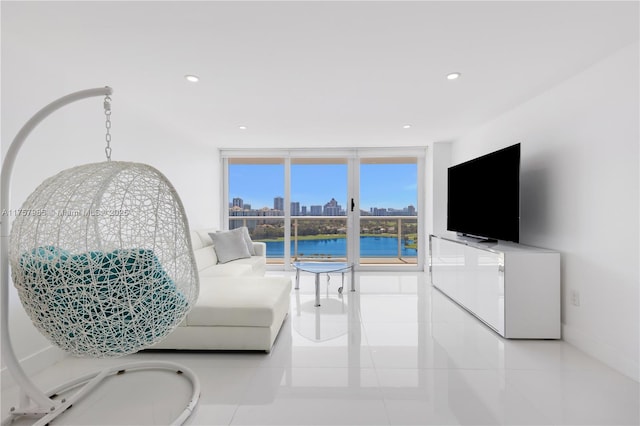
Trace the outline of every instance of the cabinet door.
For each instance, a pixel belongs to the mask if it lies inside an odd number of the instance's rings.
[[[461,303],[460,280],[461,282],[460,270],[464,263],[464,254],[462,251],[462,245],[438,238],[431,238],[431,269],[432,285],[440,289],[451,298]]]
[[[471,247],[466,247],[465,258],[467,264],[466,273],[468,282],[473,283],[473,288],[469,290],[469,303],[476,315],[496,330],[503,336],[505,332],[504,319],[504,254],[491,252]]]

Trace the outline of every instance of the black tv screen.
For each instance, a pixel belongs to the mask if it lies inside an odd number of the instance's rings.
[[[447,229],[465,235],[481,238],[519,242],[520,204],[520,143],[474,159],[448,168]]]

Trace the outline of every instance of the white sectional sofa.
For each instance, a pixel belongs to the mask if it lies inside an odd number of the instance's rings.
[[[265,277],[266,261],[266,244],[257,242],[253,243],[256,255],[249,258],[239,259],[220,264],[209,233],[217,231],[210,229],[191,231],[192,244],[200,278],[200,288],[198,300],[181,325],[162,341],[154,345],[151,349],[208,350],[261,350],[269,352],[289,311],[291,286],[291,279],[283,277]]]

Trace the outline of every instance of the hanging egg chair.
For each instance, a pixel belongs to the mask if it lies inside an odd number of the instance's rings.
[[[9,329],[9,269],[22,304],[36,328],[55,345],[73,355],[97,358],[118,357],[136,352],[160,341],[182,322],[198,297],[199,281],[184,208],[174,188],[162,173],[150,166],[138,163],[111,161],[110,115],[111,87],[76,92],[56,100],[39,111],[20,130],[5,154],[0,181],[0,207],[4,210],[10,207],[9,190],[12,170],[18,151],[31,131],[48,115],[71,102],[94,96],[105,96],[106,136],[106,162],[81,165],[61,172],[45,180],[18,209],[9,236],[7,219],[0,222],[0,257],[1,261],[0,322],[2,359],[21,390],[20,405],[9,410],[9,419],[2,419],[2,425],[22,416],[42,416],[34,425],[45,425],[81,400],[108,376],[119,375],[126,371],[147,369],[172,371],[190,380],[193,392],[186,407],[171,424],[179,425],[186,421],[199,400],[200,386],[197,376],[189,369],[176,363],[163,361],[144,361],[109,367],[70,381],[44,393],[27,376],[13,350]],[[57,397],[81,386],[76,392],[63,398]]]
[[[182,321],[198,295],[198,277],[195,267],[184,209],[171,183],[157,170],[147,165],[137,163],[107,161],[70,168],[44,181],[26,200],[19,211],[26,212],[14,220],[10,237],[9,255],[13,280],[23,306],[34,324],[53,344],[76,356],[111,357],[129,354],[152,345],[167,335]]]

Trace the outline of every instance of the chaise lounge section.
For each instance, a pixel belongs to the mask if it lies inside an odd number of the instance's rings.
[[[265,277],[266,263],[266,244],[258,242],[252,242],[256,254],[252,256],[220,263],[210,233],[216,233],[213,229],[191,231],[191,238],[200,278],[200,290],[198,300],[185,319],[166,339],[154,345],[151,349],[206,350],[259,350],[269,352],[289,311],[291,286],[291,279],[283,277]]]

